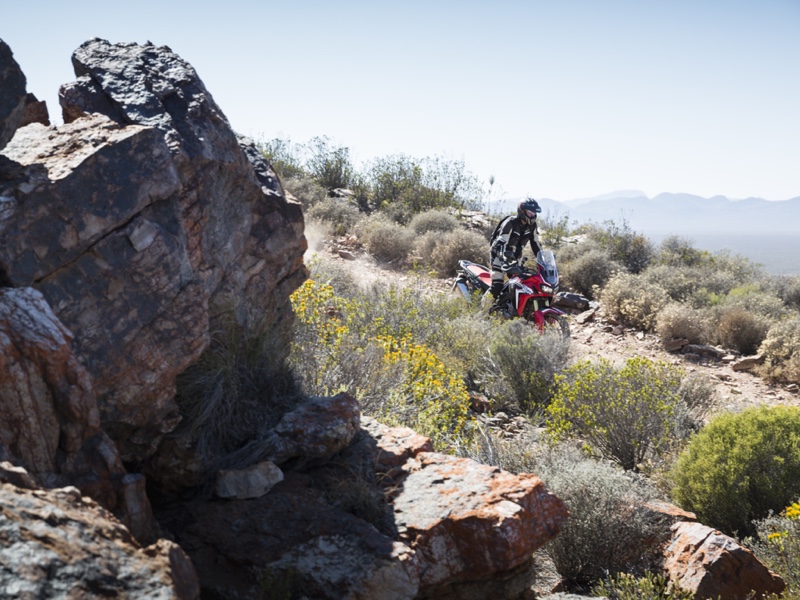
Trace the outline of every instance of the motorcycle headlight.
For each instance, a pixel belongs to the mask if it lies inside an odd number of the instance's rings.
[[[540,288],[543,293],[550,294],[553,292],[553,288],[551,286],[542,284]]]

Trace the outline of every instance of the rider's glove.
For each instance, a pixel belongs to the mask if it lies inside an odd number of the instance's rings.
[[[517,266],[517,261],[513,260],[508,262],[507,262],[502,265],[502,269],[505,273],[506,272],[512,269]]]

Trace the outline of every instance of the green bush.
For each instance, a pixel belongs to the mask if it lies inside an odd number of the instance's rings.
[[[429,232],[450,232],[460,227],[458,219],[451,214],[442,210],[433,209],[414,215],[409,224],[409,228],[419,235]]]
[[[694,306],[693,297],[698,288],[698,282],[696,270],[675,267],[658,263],[647,268],[642,274],[643,279],[649,283],[655,284],[663,288],[667,293],[671,299],[680,302],[688,302]]]
[[[624,472],[607,463],[586,459],[573,447],[564,446],[539,454],[534,472],[541,477],[548,489],[564,501],[571,513],[558,536],[546,544],[544,550],[551,557],[560,576],[580,585],[590,585],[609,575],[625,572],[646,570],[659,563],[661,546],[669,535],[669,522],[663,515],[645,508],[645,504],[658,498],[657,492],[640,476]]]
[[[684,237],[674,235],[666,238],[662,241],[657,251],[656,260],[660,263],[674,267],[678,270],[685,270],[686,267],[698,267],[711,261],[712,257],[710,252],[694,248],[692,241]]]
[[[623,219],[621,223],[609,220],[600,225],[595,224],[588,227],[588,236],[602,247],[606,252],[609,258],[622,265],[630,272],[635,274],[643,271],[650,263],[655,253],[653,246],[647,238],[632,231],[627,221]]]
[[[759,371],[762,375],[771,380],[800,384],[800,317],[796,316],[792,318],[782,320],[772,325],[759,350],[765,356],[765,362]]]
[[[783,301],[786,306],[796,309],[800,309],[800,276],[773,276],[768,278],[767,284],[768,288],[773,289],[778,297]]]
[[[546,332],[542,335],[523,320],[515,319],[502,324],[488,346],[488,359],[491,364],[490,370],[501,377],[504,385],[500,386],[496,384],[488,391],[496,391],[492,396],[497,396],[497,392],[508,388],[513,394],[513,398],[492,398],[503,404],[513,404],[528,413],[545,407],[549,402],[556,375],[566,366],[570,347],[569,339],[565,340],[559,332]]]
[[[349,149],[343,146],[334,146],[328,136],[318,136],[311,139],[304,147],[309,157],[306,162],[306,167],[322,187],[331,190],[339,188],[348,188],[354,180],[355,169],[350,158]]]
[[[357,207],[344,200],[336,198],[327,198],[310,207],[307,212],[308,218],[324,222],[329,224],[334,235],[343,235],[351,231],[361,216],[361,214]]]
[[[738,414],[727,414],[716,417],[694,437],[679,457],[672,473],[674,484],[672,495],[675,501],[685,509],[695,512],[701,521],[730,535],[752,535],[755,531],[752,521],[765,518],[771,511],[779,511],[800,495],[800,408],[786,406],[752,408]]]
[[[302,152],[302,147],[292,143],[289,139],[275,138],[265,142],[259,142],[257,146],[259,150],[282,181],[289,178],[300,177],[307,175],[303,165]]]
[[[629,470],[638,470],[641,463],[651,454],[657,455],[671,446],[675,440],[676,433],[681,431],[685,412],[679,393],[682,372],[666,363],[654,363],[642,357],[629,359],[621,369],[602,359],[595,363],[586,361],[575,364],[556,377],[556,391],[547,412],[552,416],[547,429],[557,438],[576,436],[585,441],[593,451]]]
[[[647,331],[654,331],[659,311],[669,303],[669,296],[663,288],[655,284],[648,283],[641,277],[627,273],[620,273],[612,277],[602,291],[600,299],[607,314],[628,325]]]
[[[590,299],[594,299],[596,289],[604,286],[612,276],[615,271],[621,270],[620,265],[611,259],[608,254],[598,248],[593,248],[571,260],[565,260],[559,263],[560,273],[562,277],[562,287],[579,293]]]
[[[787,586],[782,598],[800,598],[800,502],[795,502],[779,513],[754,522],[757,536],[745,539],[745,545],[751,549],[768,568],[782,577]]]

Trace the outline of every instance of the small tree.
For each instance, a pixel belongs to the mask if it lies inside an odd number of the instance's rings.
[[[667,364],[639,357],[627,360],[624,367],[617,369],[609,361],[602,359],[596,363],[585,361],[572,366],[556,379],[556,390],[548,411],[552,418],[547,428],[556,438],[576,436],[586,441],[592,449],[628,470],[637,470],[649,453],[659,453],[669,447],[682,421],[683,409],[680,395],[681,371]]]

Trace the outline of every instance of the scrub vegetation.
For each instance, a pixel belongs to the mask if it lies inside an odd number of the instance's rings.
[[[459,257],[486,264],[493,219],[474,220],[488,192],[460,161],[396,155],[355,166],[348,148],[338,147],[327,138],[317,138],[304,145],[274,139],[261,147],[289,193],[302,202],[308,223],[321,225],[333,237],[355,240],[358,250],[399,277],[373,282],[321,253],[309,261],[310,279],[291,297],[297,320],[289,364],[295,381],[305,394],[328,395],[348,390],[358,398],[363,412],[387,423],[408,426],[432,438],[437,449],[517,472],[536,472],[569,506],[572,515],[562,534],[545,548],[561,576],[582,591],[594,590],[616,598],[684,598],[682,590],[668,589],[660,575],[657,549],[670,531],[662,516],[643,508],[649,501],[666,500],[697,513],[702,522],[741,538],[790,585],[784,598],[796,598],[800,544],[796,538],[800,473],[800,414],[791,407],[762,408],[733,413],[716,406],[707,380],[681,365],[636,357],[620,363],[575,354],[572,341],[540,333],[520,321],[506,321],[455,294],[443,293],[432,278],[452,276]],[[579,224],[544,219],[540,225],[546,245],[558,252],[563,288],[598,302],[604,318],[670,342],[681,339],[739,356],[761,354],[757,375],[777,385],[800,384],[800,278],[771,276],[741,257],[699,250],[678,236],[655,245],[622,222]],[[529,426],[511,435],[490,424],[502,412],[506,418],[523,417]],[[227,375],[214,378],[214,386],[239,385]]]

